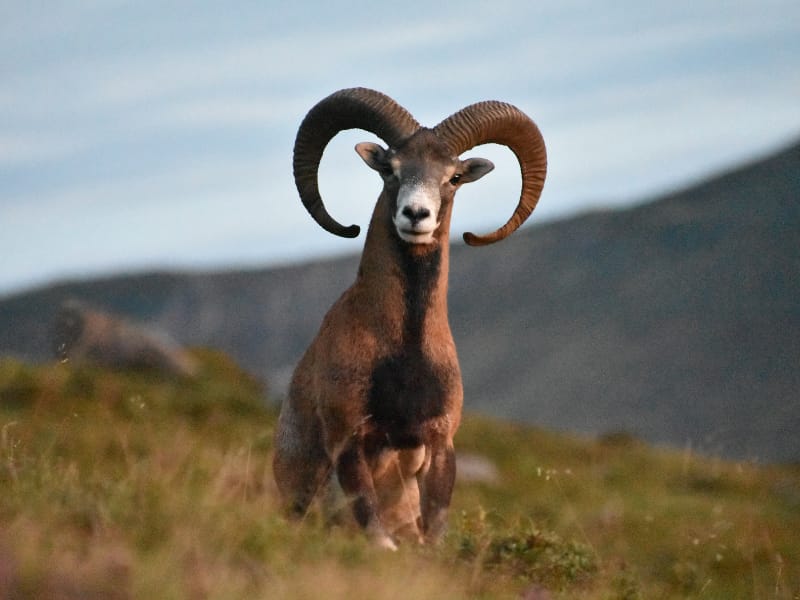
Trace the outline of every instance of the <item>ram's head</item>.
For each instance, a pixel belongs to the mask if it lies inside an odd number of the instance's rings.
[[[384,181],[384,192],[392,203],[392,221],[399,237],[408,243],[424,244],[432,241],[442,222],[442,215],[451,208],[455,191],[464,184],[478,179],[493,169],[491,161],[479,158],[459,159],[460,155],[479,144],[494,143],[509,147],[519,160],[522,178],[521,195],[516,209],[505,225],[488,235],[464,234],[464,240],[471,245],[485,245],[504,239],[519,227],[532,212],[542,191],[546,172],[546,152],[541,134],[532,120],[511,104],[492,101],[473,104],[452,115],[432,129],[424,128],[403,108],[382,93],[364,88],[340,90],[324,99],[311,109],[299,128],[294,151],[294,171],[296,184],[303,204],[318,224],[331,233],[344,237],[356,237],[361,229],[355,225],[345,227],[329,215],[320,196],[318,185],[318,169],[323,152],[329,141],[340,131],[357,128],[374,133],[386,143],[387,147],[368,142],[358,144],[355,149],[365,162],[380,174]]]

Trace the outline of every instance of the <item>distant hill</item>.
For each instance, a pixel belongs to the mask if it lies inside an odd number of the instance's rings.
[[[649,440],[733,457],[775,461],[800,461],[800,256],[800,147],[799,143],[772,156],[632,209],[593,213],[560,222],[526,228],[497,246],[477,249],[455,244],[451,259],[450,296],[451,322],[461,358],[468,409],[549,427],[591,433],[625,430]],[[214,346],[233,355],[242,365],[281,388],[330,304],[353,281],[358,256],[273,269],[200,274],[158,273],[61,284],[0,300],[0,352],[36,362],[52,356],[48,332],[62,300],[73,297],[161,328],[185,344]]]

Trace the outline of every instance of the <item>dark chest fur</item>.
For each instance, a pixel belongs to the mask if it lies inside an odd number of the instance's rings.
[[[424,423],[444,414],[446,392],[444,384],[452,375],[443,371],[443,367],[432,364],[422,351],[425,321],[431,298],[439,279],[441,268],[441,253],[438,249],[430,253],[419,256],[412,255],[399,241],[396,251],[403,279],[405,317],[403,325],[403,342],[397,352],[380,360],[372,370],[368,400],[367,412],[374,427],[374,442],[380,446],[416,447],[425,441]]]

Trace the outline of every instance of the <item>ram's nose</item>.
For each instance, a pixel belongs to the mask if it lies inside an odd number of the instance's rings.
[[[429,217],[431,213],[429,209],[424,207],[414,208],[407,206],[402,209],[401,214],[409,220],[412,225],[415,225],[421,221]]]

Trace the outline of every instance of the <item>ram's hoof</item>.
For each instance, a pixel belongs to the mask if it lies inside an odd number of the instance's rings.
[[[398,548],[393,539],[385,531],[382,526],[375,526],[367,528],[367,535],[371,542],[378,547],[392,551],[396,551]]]
[[[376,540],[375,541],[378,547],[392,551],[397,551],[398,548],[394,541],[393,541],[388,535]]]

